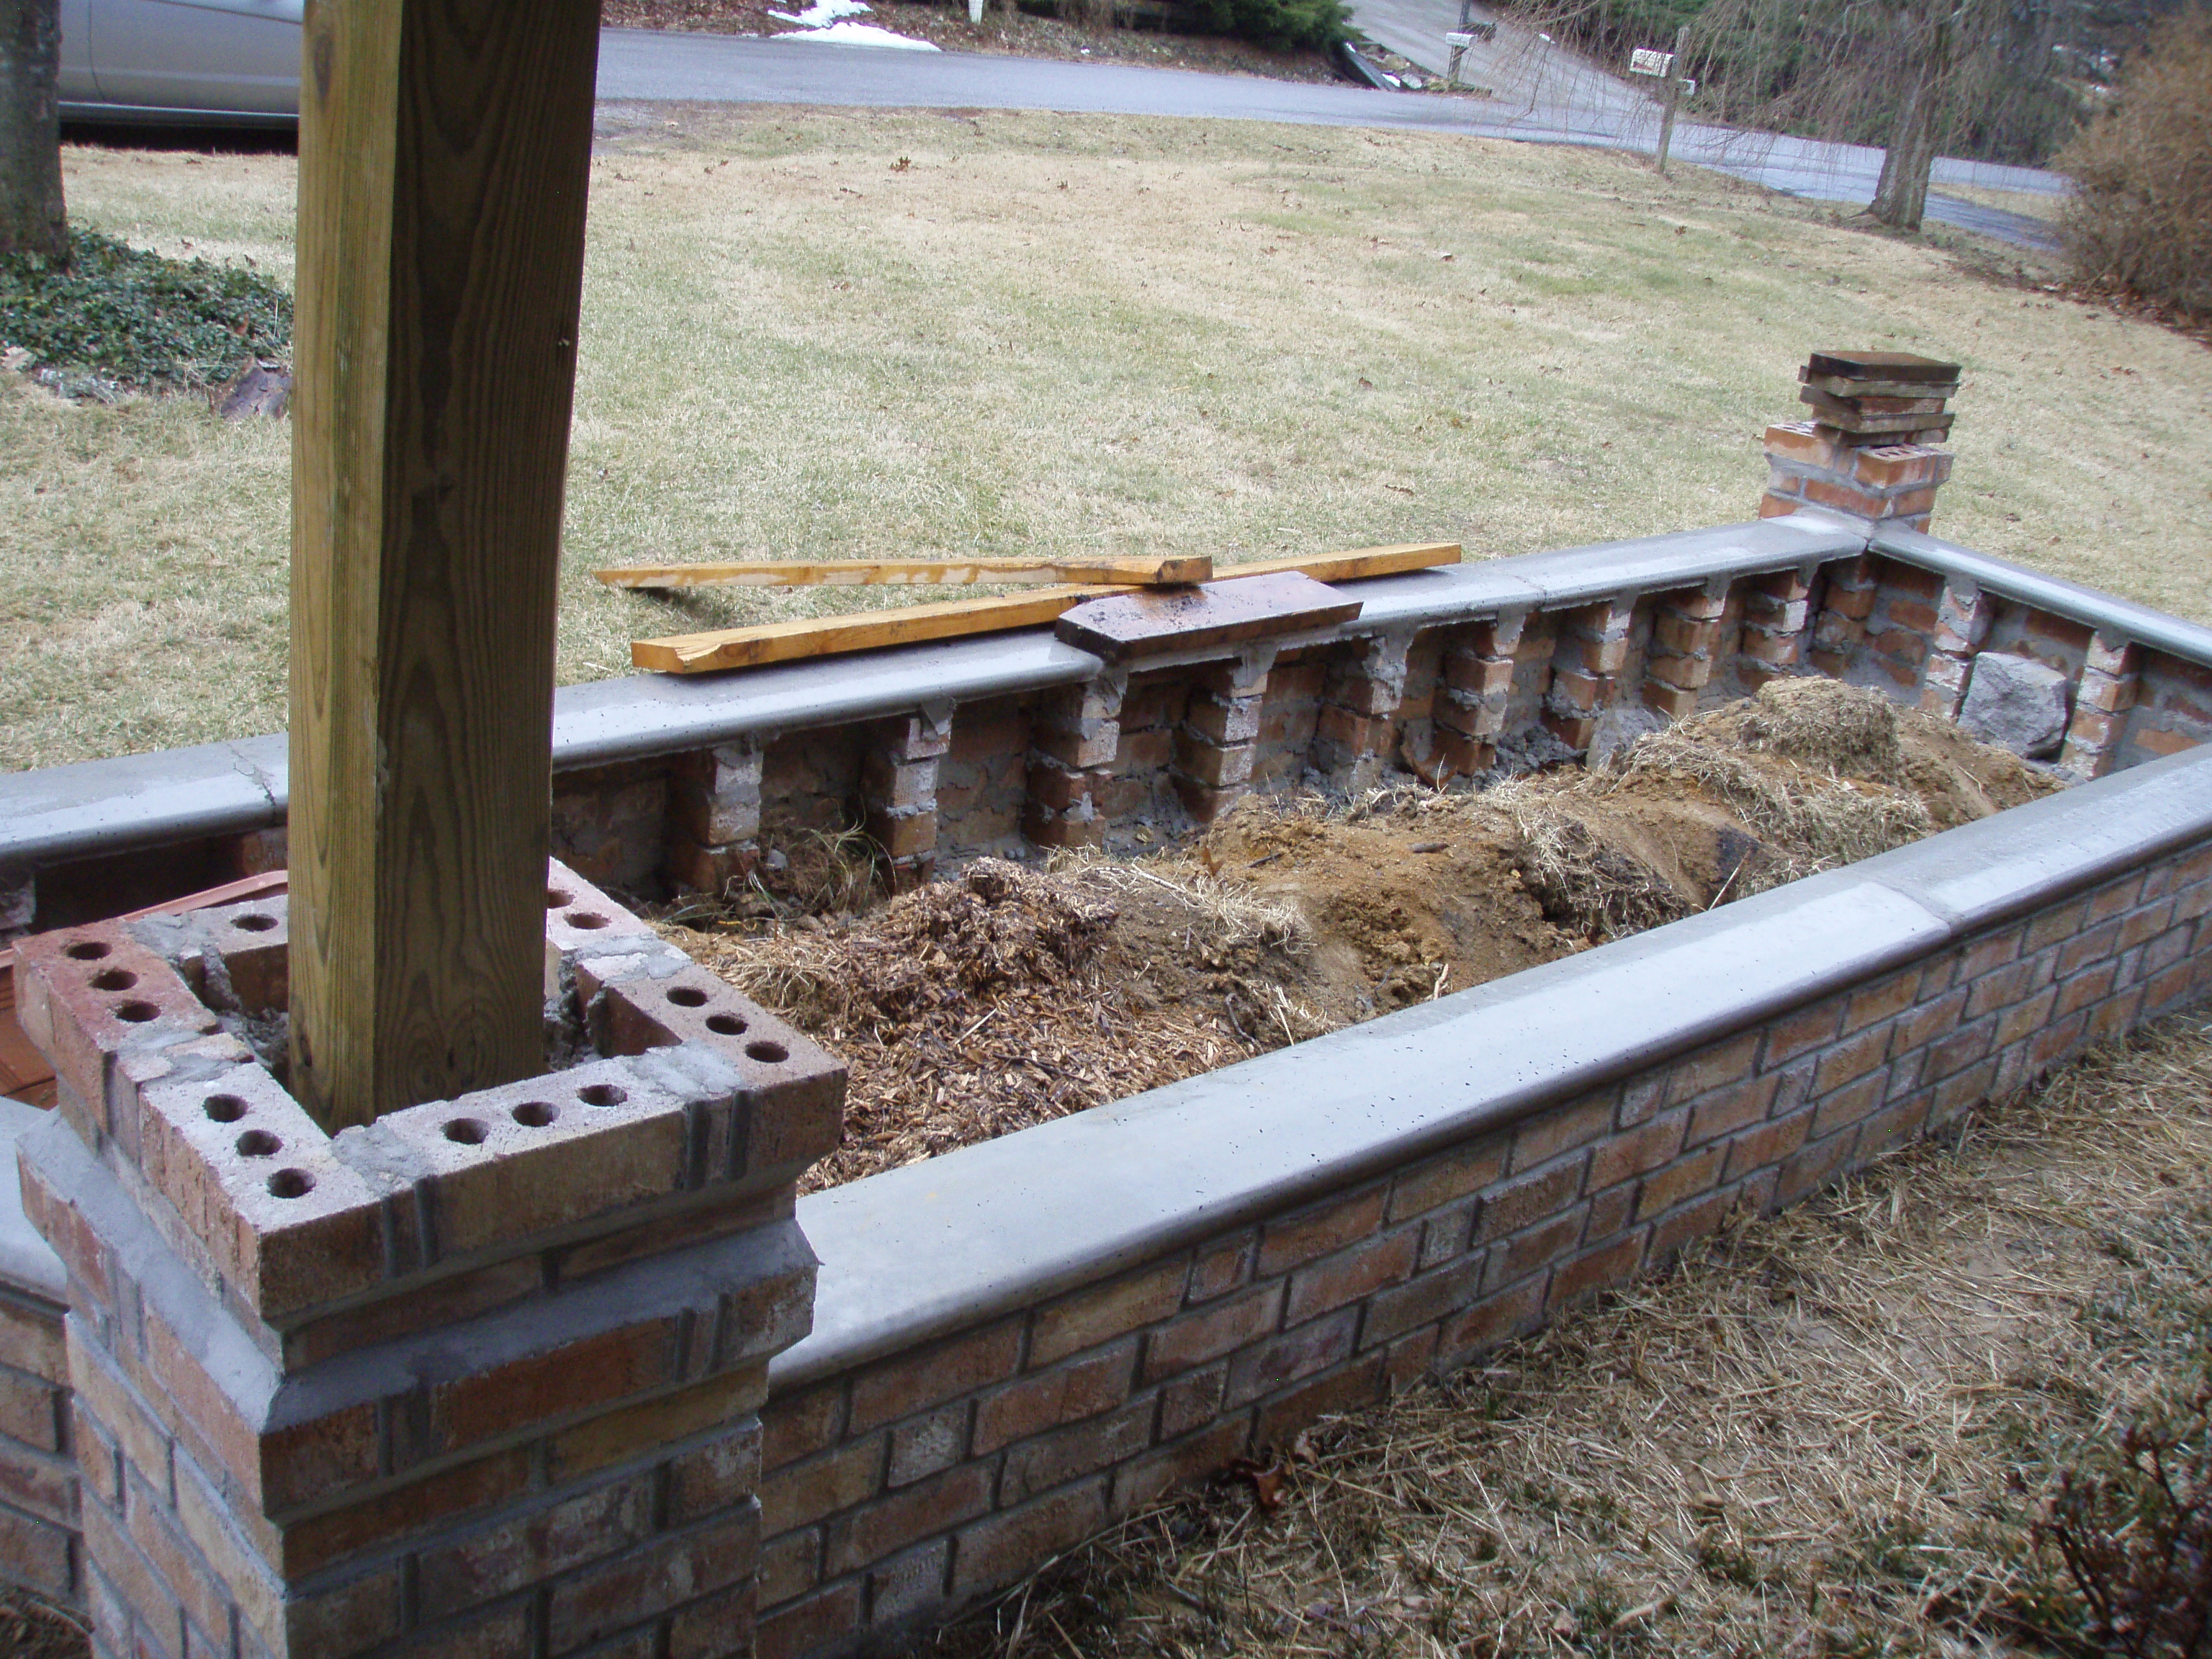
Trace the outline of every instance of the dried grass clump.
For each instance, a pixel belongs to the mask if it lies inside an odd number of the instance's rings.
[[[1761,687],[1744,712],[1742,729],[1746,740],[1755,749],[1840,775],[1876,780],[1893,776],[1899,763],[1899,726],[1896,706],[1881,693],[1822,678],[1776,679]]]
[[[923,1646],[943,1659],[1060,1655],[1501,1656],[1942,1656],[2092,1652],[2090,1615],[2033,1524],[2061,1473],[2201,1364],[2212,1292],[2212,1041],[2191,1021],[2173,1021],[2139,1042],[2070,1066],[2036,1097],[1989,1111],[1951,1146],[1922,1145],[1775,1219],[1742,1219],[1684,1258],[1677,1270],[1502,1350],[1453,1382],[1322,1425],[1200,1493],[1133,1518]]]
[[[1690,915],[1696,906],[1662,873],[1613,842],[1575,811],[1576,796],[1590,781],[1585,778],[1562,789],[1516,778],[1496,787],[1481,798],[1483,804],[1507,814],[1519,838],[1518,856],[1523,882],[1549,916],[1588,938],[1620,939]]]
[[[1066,874],[1098,887],[1129,895],[1146,890],[1166,895],[1187,914],[1179,937],[1185,951],[1205,967],[1230,967],[1255,951],[1277,951],[1294,958],[1306,956],[1313,947],[1312,927],[1297,907],[1280,899],[1267,897],[1201,868],[1162,863],[1141,865],[1114,860],[1086,851],[1057,854],[1048,867],[1053,874]]]
[[[2059,224],[2077,279],[2174,307],[2201,319],[2212,319],[2212,12],[2199,5],[2160,24],[2142,52],[2126,66],[2114,103],[2081,132],[2054,163],[2075,179],[2075,190]]]

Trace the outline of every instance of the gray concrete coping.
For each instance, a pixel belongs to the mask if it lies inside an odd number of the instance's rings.
[[[1871,550],[1971,582],[1981,588],[2192,662],[2212,665],[2212,629],[2113,595],[1971,549],[1902,528],[1877,528],[1870,541]]]
[[[1996,919],[2037,907],[2212,833],[2212,750],[2199,750],[2132,769],[1856,865],[1173,1085],[801,1199],[798,1217],[821,1261],[814,1334],[773,1363],[773,1384],[788,1388],[979,1323],[1373,1176],[1955,944]]]
[[[0,1173],[7,1177],[0,1180],[0,1287],[65,1309],[68,1299],[67,1273],[58,1257],[29,1224],[23,1212],[20,1183],[14,1176],[15,1146],[23,1135],[37,1127],[51,1115],[36,1106],[0,1096]]]

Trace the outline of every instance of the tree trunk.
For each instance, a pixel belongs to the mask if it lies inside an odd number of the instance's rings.
[[[0,0],[0,257],[32,252],[65,261],[70,248],[60,164],[58,84],[60,32],[58,0]]]
[[[1895,229],[1915,232],[1921,227],[1932,168],[1944,122],[1954,54],[1954,21],[1947,15],[1934,22],[1913,80],[1901,104],[1869,213],[1879,222]]]

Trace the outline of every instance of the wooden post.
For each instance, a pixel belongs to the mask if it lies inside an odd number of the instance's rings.
[[[295,360],[291,679],[291,1088],[327,1129],[542,1070],[542,971],[556,583],[580,295],[599,19],[596,0],[307,0],[301,100]]]
[[[1655,168],[1662,176],[1665,173],[1683,78],[1680,72],[1683,65],[1683,58],[1690,30],[1688,24],[1678,27],[1667,81],[1661,126],[1655,159]]]

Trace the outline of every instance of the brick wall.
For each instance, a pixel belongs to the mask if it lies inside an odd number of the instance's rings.
[[[2188,770],[2119,778],[2054,801],[2061,811],[2018,812],[1790,890],[1555,964],[1442,1030],[1440,1014],[1417,1010],[1124,1107],[1098,1137],[1135,1138],[1200,1172],[1149,1176],[1202,1192],[1179,1229],[1152,1218],[1102,1223],[1097,1262],[1039,1267],[1028,1295],[1002,1285],[1034,1207],[1054,1237],[1087,1222],[1066,1187],[1091,1182],[1115,1205],[1114,1156],[1037,1132],[936,1161],[926,1182],[884,1177],[805,1202],[799,1213],[823,1254],[824,1329],[780,1364],[763,1414],[762,1655],[771,1659],[822,1652],[1006,1583],[1085,1534],[1253,1449],[1281,1443],[1319,1414],[1376,1400],[1659,1265],[1739,1209],[1769,1212],[2028,1081],[2063,1058],[2212,991],[2212,759],[2191,757]],[[1372,1139],[1259,1214],[1209,1225],[1253,1171],[1259,1097],[1297,1115],[1295,1054],[1328,1091],[1326,1123],[1370,1122]],[[1810,971],[1818,994],[1778,1000],[1638,1062],[1632,1029],[1656,1006],[1693,1022],[1704,980],[1738,973],[1747,1005],[1766,981]],[[1406,1098],[1390,1079],[1420,1089],[1414,1054],[1490,1109],[1458,1109],[1465,1133],[1440,1132],[1444,1103]],[[1626,1064],[1598,1055],[1615,1038],[1573,1013],[1600,1006],[1632,1030]],[[1282,1152],[1285,1170],[1329,1165],[1332,1148],[1309,1142]],[[1104,1240],[1172,1231],[1172,1246],[1146,1252]],[[901,1328],[898,1260],[912,1255],[913,1303]],[[978,1317],[957,1318],[966,1272]],[[846,1321],[837,1304],[858,1294],[866,1316]],[[1563,1066],[1551,1039],[1590,1060]],[[1546,1065],[1557,1078],[1516,1086]]]
[[[55,1602],[81,1608],[83,1586],[78,1515],[78,1481],[69,1398],[69,1374],[64,1335],[66,1281],[60,1262],[25,1220],[15,1181],[0,1182],[0,1581],[20,1584]],[[12,1165],[15,1140],[44,1120],[42,1112],[15,1101],[0,1099],[0,1165]]]

